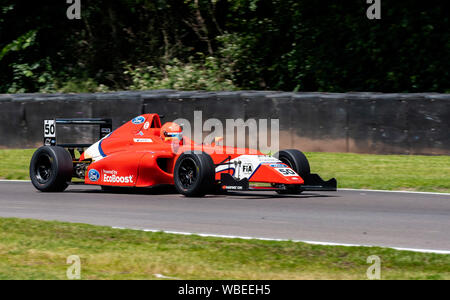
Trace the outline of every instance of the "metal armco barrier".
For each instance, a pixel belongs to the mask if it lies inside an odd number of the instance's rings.
[[[184,92],[167,90],[82,94],[28,94],[0,95],[0,148],[28,148],[42,145],[42,123],[44,119],[61,118],[112,118],[114,129],[139,114],[154,112],[165,116],[163,122],[183,118],[194,123],[194,111],[202,111],[203,121],[210,118],[215,118],[225,122],[226,119],[280,119],[280,147],[285,148],[295,148],[307,151],[367,153],[388,154],[407,154],[446,155],[450,154],[450,94],[400,94],[354,93],[339,94],[325,93],[292,93],[264,91],[214,92]],[[80,127],[68,136],[74,140],[89,140],[93,134],[92,130]]]

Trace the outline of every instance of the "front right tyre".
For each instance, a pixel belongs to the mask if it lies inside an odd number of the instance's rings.
[[[30,163],[30,179],[35,188],[43,192],[63,192],[68,186],[71,180],[73,171],[73,162],[70,153],[61,147],[53,146],[51,147],[45,146],[38,149],[33,156]]]

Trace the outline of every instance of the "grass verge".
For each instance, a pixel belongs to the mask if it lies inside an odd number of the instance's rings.
[[[416,253],[375,247],[338,247],[311,245],[301,243],[212,238],[113,229],[108,227],[19,219],[10,219],[0,218],[0,279],[66,279],[67,267],[66,260],[69,255],[78,255],[81,259],[81,279],[156,279],[155,274],[183,279],[366,279],[366,270],[371,265],[366,262],[368,255],[378,255],[381,259],[381,279],[450,279],[450,255]]]
[[[450,192],[450,156],[422,156],[390,155],[378,155],[331,153],[306,153],[310,161],[312,172],[320,174],[325,179],[336,177],[340,188],[359,188],[389,190],[403,190],[437,192]],[[0,150],[0,179],[28,179],[29,162],[34,150]]]
[[[0,149],[0,179],[17,180],[29,180],[29,167],[30,161],[35,149],[6,149]]]

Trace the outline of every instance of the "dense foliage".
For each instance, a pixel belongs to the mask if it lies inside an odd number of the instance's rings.
[[[414,92],[450,92],[450,13],[448,1],[382,0],[382,20],[368,20],[366,16],[368,5],[365,0],[332,1],[288,0],[81,0],[81,20],[67,20],[66,11],[70,5],[64,0],[0,0],[0,92],[100,91],[122,89],[174,88],[179,89],[259,89],[342,92],[347,91]]]

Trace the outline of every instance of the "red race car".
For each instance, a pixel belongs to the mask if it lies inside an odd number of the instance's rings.
[[[35,151],[30,164],[30,175],[33,185],[42,192],[62,192],[72,183],[102,186],[105,190],[121,187],[144,188],[162,185],[174,185],[178,192],[186,196],[198,196],[225,191],[275,191],[280,194],[298,194],[304,191],[335,191],[337,186],[335,178],[325,182],[316,174],[311,174],[308,161],[304,154],[297,150],[282,150],[273,157],[254,150],[221,146],[214,143],[207,145],[199,145],[183,135],[181,127],[177,124],[169,122],[162,127],[159,114],[145,114],[137,117],[113,131],[111,119],[57,119],[44,121],[44,146]],[[57,144],[56,131],[56,124],[74,125],[100,125],[100,140],[92,145],[80,144]]]

